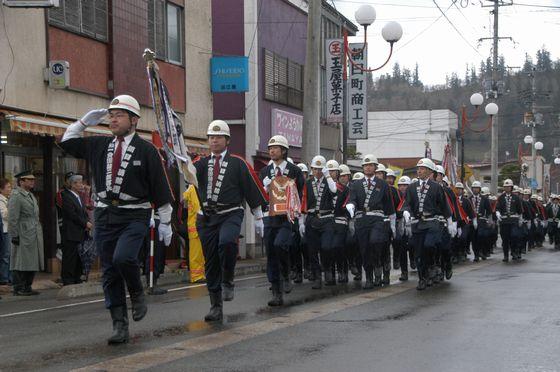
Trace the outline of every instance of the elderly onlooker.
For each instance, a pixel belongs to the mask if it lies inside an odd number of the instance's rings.
[[[76,174],[70,177],[68,190],[62,193],[62,239],[63,243],[62,268],[61,274],[63,285],[76,284],[81,283],[82,263],[79,256],[79,250],[85,239],[88,231],[91,230],[92,224],[88,221],[88,217],[86,209],[81,199],[80,194],[83,190],[83,179],[81,175]]]
[[[18,186],[12,193],[8,202],[9,216],[8,232],[10,236],[12,244],[12,250],[10,266],[13,277],[13,291],[14,295],[28,296],[38,294],[38,292],[32,290],[32,283],[36,272],[44,269],[44,260],[42,227],[39,220],[39,209],[37,201],[31,191],[35,184],[35,177],[31,171],[25,171],[16,175]]]
[[[0,224],[2,227],[0,231],[0,285],[6,285],[11,283],[10,262],[10,241],[8,233],[8,199],[12,190],[12,186],[10,181],[6,179],[0,179]]]

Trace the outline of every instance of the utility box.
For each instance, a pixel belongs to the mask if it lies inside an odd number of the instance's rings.
[[[48,77],[49,87],[55,89],[64,89],[68,87],[70,82],[70,67],[68,61],[59,60],[49,61],[48,73]]]

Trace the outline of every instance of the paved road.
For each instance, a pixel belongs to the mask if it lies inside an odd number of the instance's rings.
[[[353,284],[319,291],[312,291],[308,284],[298,287],[287,297],[290,306],[280,309],[269,309],[265,304],[269,297],[268,286],[264,277],[248,277],[239,282],[235,301],[226,304],[226,319],[223,325],[208,325],[200,320],[208,307],[205,287],[179,289],[168,295],[150,299],[149,314],[145,320],[131,325],[133,341],[123,347],[109,347],[104,342],[110,331],[109,317],[100,302],[18,315],[13,313],[76,303],[43,298],[0,303],[0,370],[66,370],[85,367],[84,370],[107,370],[138,369],[180,371],[373,371],[560,371],[560,272],[560,253],[547,247],[532,252],[520,263],[503,264],[497,255],[487,262],[460,266],[452,281],[420,293],[415,290],[413,281],[370,292],[357,289]]]

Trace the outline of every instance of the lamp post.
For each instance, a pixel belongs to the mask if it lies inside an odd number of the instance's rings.
[[[389,55],[383,64],[375,68],[369,69],[354,62],[352,56],[363,53],[367,45],[367,28],[376,20],[376,10],[371,6],[366,4],[360,6],[355,13],[355,18],[358,24],[362,26],[364,30],[364,34],[363,45],[356,51],[351,51],[348,42],[348,33],[346,29],[343,30],[343,94],[344,98],[343,113],[343,163],[347,163],[348,148],[347,144],[348,140],[348,99],[347,95],[348,89],[348,62],[356,69],[360,70],[365,73],[377,71],[387,65],[393,53],[393,45],[402,38],[403,30],[399,23],[392,21],[387,23],[383,28],[381,33],[384,40],[390,44],[390,50]],[[366,109],[365,119],[366,121],[366,131],[368,118]]]
[[[465,126],[469,123],[475,120],[478,115],[479,109],[483,102],[483,98],[482,94],[478,93],[471,94],[470,101],[471,105],[475,107],[476,110],[472,119],[468,119],[465,105],[462,106],[461,111],[461,126],[460,130],[461,136],[461,173],[460,178],[462,183],[464,183],[465,171],[464,159],[465,139],[464,134],[465,130]]]
[[[555,159],[554,158],[554,163],[556,166],[560,166],[560,155],[557,155]],[[559,192],[559,182],[556,182],[556,194],[560,193]]]
[[[537,151],[541,151],[542,150],[544,146],[542,142],[538,141],[537,143],[536,141],[533,147],[533,178],[536,182],[537,180]],[[538,186],[538,184],[537,184],[534,189],[531,187],[534,190],[536,190]]]

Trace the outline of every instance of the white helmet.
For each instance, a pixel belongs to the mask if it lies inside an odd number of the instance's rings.
[[[524,190],[520,189],[517,185],[514,185],[512,191],[512,192],[517,193],[519,193],[523,191]]]
[[[303,163],[300,163],[296,165],[303,171],[301,172],[305,172],[309,173],[309,171],[307,165]]]
[[[383,164],[378,164],[376,170],[376,172],[380,172],[387,173],[386,168]]]
[[[132,113],[140,118],[140,106],[137,100],[133,97],[129,95],[120,95],[112,99],[108,110],[115,109],[120,109],[125,110]]]
[[[442,165],[436,165],[436,169],[437,173],[439,173],[443,175],[445,175],[445,170]]]
[[[538,195],[536,194],[532,194],[531,197],[531,199],[537,200],[538,199]]]
[[[450,183],[448,178],[445,174],[444,177],[443,176],[442,181],[446,183],[448,186]]]
[[[228,125],[225,121],[221,120],[214,120],[209,124],[207,132],[207,136],[215,135],[216,136],[221,136],[221,135],[225,136],[230,137],[230,130]]]
[[[543,200],[542,196],[538,195],[540,196],[537,196],[537,200],[542,202]]]
[[[411,181],[411,179],[407,176],[403,176],[399,179],[398,184],[399,185],[410,185]]]
[[[554,194],[552,195],[552,199],[560,199],[560,195]]]
[[[340,171],[340,167],[338,162],[335,160],[332,159],[326,162],[326,166],[329,171],[333,171],[337,170]]]
[[[455,188],[458,189],[464,189],[464,187],[463,183],[459,182],[458,181],[455,185]]]
[[[275,135],[271,137],[268,142],[268,147],[273,146],[279,146],[289,149],[289,146],[288,141],[284,136],[280,135]]]
[[[474,181],[471,186],[473,188],[481,188],[482,186],[480,182],[478,181]]]
[[[523,195],[531,195],[531,190],[529,189],[523,189],[522,192]]]
[[[288,157],[287,158],[286,160],[288,160],[286,161],[292,164],[294,164],[294,162],[292,158]]]
[[[514,185],[513,186],[513,181],[510,179],[506,179],[505,181],[504,179],[503,187],[513,187]]]
[[[376,157],[372,154],[366,154],[363,158],[361,163],[362,167],[363,165],[372,164],[378,164],[378,161]]]
[[[343,175],[351,175],[351,173],[350,169],[347,165],[343,164],[340,164],[339,167],[341,177]]]
[[[352,179],[355,180],[360,180],[364,178],[366,176],[361,172],[357,172],[353,175]]]
[[[412,179],[411,182],[412,183],[418,182],[418,177],[417,179],[416,177]]]
[[[324,168],[326,165],[326,160],[323,156],[319,155],[317,155],[312,159],[311,164],[311,168]]]
[[[494,195],[490,195],[489,198],[489,200],[496,201],[497,199],[498,198]]]
[[[489,195],[490,193],[490,189],[487,187],[482,187],[481,190],[481,195]]]
[[[395,173],[392,169],[388,168],[386,168],[386,173],[387,177],[391,176],[396,178],[396,174]]]
[[[431,159],[427,158],[423,158],[419,160],[416,166],[417,167],[424,167],[429,169],[433,171],[437,170],[436,169],[435,165]]]

